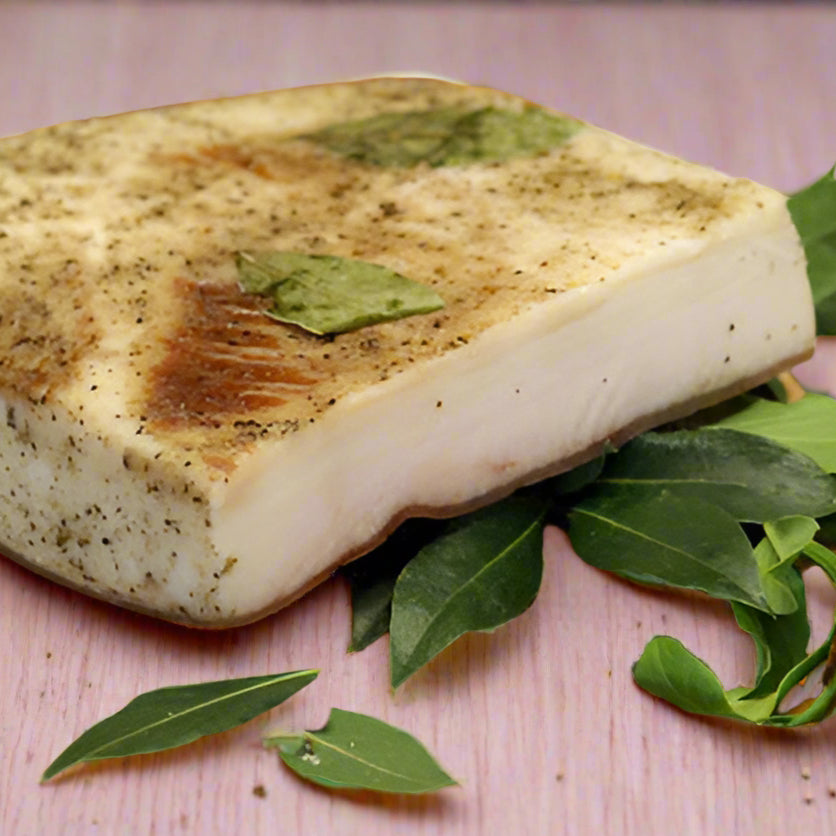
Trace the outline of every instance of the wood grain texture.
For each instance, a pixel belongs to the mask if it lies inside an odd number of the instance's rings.
[[[174,628],[85,599],[0,561],[0,835],[115,833],[458,834],[778,834],[792,828],[814,834],[836,833],[836,722],[790,734],[691,718],[644,695],[633,686],[629,668],[651,635],[670,632],[712,663],[729,685],[751,676],[753,652],[722,604],[640,590],[589,568],[572,555],[562,534],[549,531],[543,589],[531,611],[493,635],[475,635],[458,642],[393,696],[389,690],[386,640],[355,656],[345,655],[350,617],[345,583],[331,580],[284,612],[251,627],[215,634]],[[821,174],[836,159],[836,9],[826,6],[615,7],[566,5],[153,2],[123,3],[0,3],[0,135],[63,120],[189,99],[228,95],[394,70],[418,69],[502,87],[686,157],[790,190]],[[178,751],[86,767],[43,788],[37,779],[50,760],[81,731],[140,692],[170,684],[304,668],[321,667],[318,681],[265,718]],[[331,706],[370,713],[407,729],[425,742],[463,786],[428,798],[383,798],[361,793],[330,793],[299,782],[259,745],[265,729],[323,725]],[[819,634],[836,598],[826,584],[813,582],[810,594]],[[823,358],[804,372],[830,386],[836,365]]]

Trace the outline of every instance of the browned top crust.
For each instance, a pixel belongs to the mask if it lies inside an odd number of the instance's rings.
[[[298,432],[345,396],[465,345],[486,329],[573,288],[612,279],[624,261],[699,234],[722,235],[722,223],[744,205],[761,206],[764,189],[662,156],[586,125],[562,147],[539,155],[458,167],[377,167],[345,159],[298,136],[333,123],[385,112],[450,106],[523,108],[525,101],[494,91],[432,80],[380,79],[192,104],[61,125],[0,141],[0,386],[34,402],[59,403],[75,416],[95,412],[107,431],[149,446],[149,451],[212,481],[225,479],[258,440]],[[263,248],[334,254],[383,264],[436,289],[447,302],[444,310],[333,337],[318,337],[262,316],[263,301],[238,289],[234,253]]]

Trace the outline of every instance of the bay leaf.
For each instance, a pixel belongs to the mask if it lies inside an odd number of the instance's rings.
[[[732,607],[739,626],[751,636],[756,646],[757,666],[754,686],[725,690],[713,671],[675,639],[665,636],[653,637],[634,667],[634,678],[640,687],[686,711],[699,714],[722,716],[763,725],[788,728],[820,722],[836,712],[836,624],[821,645],[808,654],[806,648],[810,635],[803,582],[800,571],[786,561],[777,569],[797,599],[796,612],[776,618],[732,601]],[[786,710],[782,705],[796,687],[806,682],[823,665],[820,693]],[[836,556],[816,543],[805,546],[805,554],[824,569],[836,585]]]
[[[603,486],[577,504],[569,515],[569,536],[576,553],[589,564],[641,583],[670,586],[698,590],[718,598],[739,601],[764,610],[768,609],[755,556],[747,537],[732,516],[717,506],[695,497],[685,498],[666,491],[651,496],[642,488],[635,490],[622,486],[614,490],[609,486]]]
[[[773,615],[785,615],[795,612],[799,606],[796,596],[785,581],[785,570],[791,568],[788,564],[793,561],[782,563],[781,559],[768,538],[763,538],[754,549],[754,554],[758,567],[762,586],[769,609]]]
[[[615,451],[609,447],[604,453],[593,459],[570,470],[545,480],[534,487],[553,496],[562,497],[579,492],[595,482],[603,472],[607,454]]]
[[[204,736],[221,732],[242,724],[281,703],[314,680],[319,672],[314,670],[300,670],[286,673],[166,687],[139,695],[119,711],[89,728],[55,759],[44,772],[41,780],[46,781],[68,768],[79,763],[161,751],[190,743]]]
[[[787,708],[781,713],[773,714],[769,721],[770,725],[791,728],[822,721],[831,715],[836,711],[836,676],[834,676],[834,648],[836,641],[836,626],[834,626],[823,643],[787,673],[781,681],[776,694],[776,706],[780,707],[793,690],[814,675],[817,668],[823,667],[821,678],[822,689],[819,694],[803,701],[800,705]]]
[[[767,438],[734,429],[705,429],[664,433],[648,432],[625,445],[617,454],[610,457],[597,484],[635,490],[646,489],[654,493],[664,489],[677,496],[698,498],[720,506],[739,521],[761,522],[791,515],[821,516],[836,510],[836,480],[808,458]],[[789,407],[774,404],[779,410]],[[836,427],[836,412],[832,418]],[[836,432],[830,432],[836,442]]]
[[[806,254],[808,277],[811,285],[816,314],[817,333],[821,335],[836,335],[836,182],[833,168],[827,174],[809,186],[792,195],[787,202],[787,207],[801,239]]]
[[[828,473],[836,473],[836,400],[826,395],[807,393],[802,399],[786,404],[748,396],[741,397],[740,402],[744,407],[706,428],[707,432],[730,429],[765,437],[785,447],[809,457]]]
[[[318,335],[342,333],[370,325],[434,311],[444,307],[444,300],[429,287],[414,281],[382,265],[330,255],[309,255],[292,252],[266,251],[262,252],[240,252],[236,259],[240,285],[244,291],[267,296],[272,299],[272,305],[266,313],[274,319],[299,326]]]
[[[692,653],[677,640],[667,636],[656,636],[648,643],[639,659],[633,666],[633,677],[639,687],[689,713],[721,717],[758,723],[767,720],[774,707],[774,696],[738,702],[731,693],[726,691],[716,675],[707,664]]]
[[[740,696],[746,699],[765,697],[777,690],[784,677],[807,656],[807,648],[810,638],[810,627],[807,615],[805,587],[800,573],[792,566],[785,566],[780,579],[795,600],[795,608],[785,615],[775,617],[739,603],[732,602],[731,606],[738,626],[751,636],[756,649],[756,672],[753,687]]]
[[[351,591],[352,619],[352,631],[348,652],[360,652],[389,631],[392,597],[396,580],[406,564],[426,545],[438,536],[448,524],[441,520],[416,518],[405,521],[384,543],[367,555],[346,565],[342,571],[349,579]]]
[[[326,726],[319,730],[286,735],[274,735],[264,739],[265,746],[277,749],[283,762],[301,777],[329,788],[366,789],[391,793],[421,793],[432,792],[457,783],[439,765],[423,745],[407,732],[367,715],[332,708]]]
[[[333,124],[300,138],[319,144],[338,154],[365,164],[377,166],[410,167],[423,163],[434,167],[499,161],[518,156],[532,156],[560,146],[581,128],[581,123],[571,118],[549,112],[539,107],[530,106],[519,110],[486,107],[478,109],[451,107],[414,111],[387,112],[366,118]]]
[[[820,527],[816,520],[810,517],[801,515],[794,515],[768,521],[764,525],[764,530],[780,562],[794,558],[799,552],[813,540]]]
[[[393,595],[390,634],[391,683],[395,688],[459,637],[468,631],[491,631],[524,612],[533,603],[540,586],[543,567],[543,532],[546,503],[536,498],[513,496],[496,504],[454,521],[449,532],[423,548],[398,576]]]

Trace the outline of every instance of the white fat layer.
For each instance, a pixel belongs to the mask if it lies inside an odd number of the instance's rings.
[[[295,593],[347,554],[372,540],[402,509],[415,506],[444,507],[471,500],[590,447],[643,417],[752,378],[811,349],[815,327],[804,258],[796,232],[784,208],[777,206],[748,230],[705,249],[683,240],[673,260],[670,253],[636,264],[605,283],[575,289],[509,323],[491,328],[470,344],[417,372],[407,373],[339,403],[317,425],[271,448],[266,446],[239,471],[223,495],[214,497],[212,536],[218,553],[237,557],[235,570],[224,577],[217,594],[222,611],[255,612]]]

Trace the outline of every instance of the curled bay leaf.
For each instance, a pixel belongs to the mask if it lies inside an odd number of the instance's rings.
[[[448,532],[422,549],[400,574],[394,588],[390,629],[391,684],[395,688],[465,632],[493,630],[525,611],[534,601],[540,586],[543,567],[543,527],[547,504],[539,498],[513,496],[501,502],[453,521]]]
[[[656,636],[648,644],[633,669],[634,679],[640,687],[688,712],[707,715],[721,716],[762,725],[790,728],[821,722],[836,711],[836,625],[821,645],[807,653],[810,630],[807,617],[804,585],[799,571],[790,562],[781,562],[778,568],[782,581],[795,598],[796,606],[793,612],[775,617],[735,602],[732,606],[738,625],[751,636],[755,644],[757,665],[754,685],[725,690],[717,677],[707,664],[689,651],[677,640],[667,636]],[[827,549],[812,541],[804,549],[804,555],[822,568],[836,585],[836,557]],[[792,707],[784,707],[797,687],[812,680],[821,667],[820,692]]]
[[[432,792],[457,783],[438,764],[424,746],[407,732],[367,715],[332,708],[327,724],[320,730],[266,737],[264,741],[265,746],[277,749],[283,762],[301,777],[326,787],[349,789],[368,789],[381,792],[410,794]]]
[[[777,690],[785,675],[806,658],[810,634],[810,627],[807,615],[805,589],[801,575],[793,566],[786,565],[780,570],[783,584],[795,600],[795,607],[786,614],[775,617],[738,603],[732,603],[732,609],[738,626],[752,637],[756,652],[756,669],[754,685],[742,698],[748,699],[764,697]]]
[[[310,255],[292,252],[266,251],[262,252],[240,252],[236,259],[240,285],[244,291],[269,297],[273,303],[266,313],[276,320],[297,325],[313,333],[321,335],[347,332],[371,325],[435,311],[445,306],[443,299],[429,287],[414,281],[382,265],[331,255]]]
[[[721,717],[758,723],[763,722],[770,716],[775,704],[775,695],[743,702],[736,699],[733,691],[726,691],[716,675],[707,664],[692,653],[677,640],[668,636],[656,636],[647,645],[633,668],[634,680],[639,687],[689,713]]]
[[[286,673],[161,688],[138,696],[119,711],[88,729],[55,759],[45,771],[41,780],[46,781],[66,769],[79,763],[161,751],[187,744],[207,735],[222,732],[244,723],[281,703],[314,680],[319,672],[314,670],[302,670]]]

